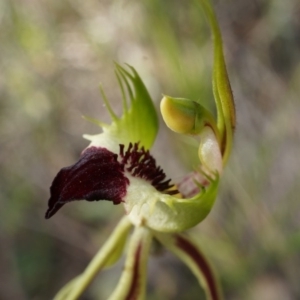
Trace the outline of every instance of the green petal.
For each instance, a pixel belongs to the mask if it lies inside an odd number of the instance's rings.
[[[150,247],[152,239],[152,232],[145,227],[141,226],[139,227],[135,227],[134,231],[131,237],[127,252],[127,256],[120,280],[111,296],[110,296],[108,300],[125,300],[130,299],[141,300],[145,299],[146,281],[147,269],[147,265]]]
[[[81,275],[75,278],[59,291],[54,300],[70,300],[77,299],[86,289],[98,273],[101,270],[112,265],[118,260],[122,253],[126,242],[127,236],[132,226],[130,222],[127,217],[123,217],[123,218],[119,223],[104,245],[95,256],[86,269]]]
[[[186,264],[197,278],[200,284],[203,288],[206,294],[206,300],[218,300],[222,299],[218,282],[211,267],[209,263],[201,251],[198,245],[185,235],[185,236],[177,234],[175,235],[157,233],[155,236],[159,241],[160,243],[177,256]]]
[[[96,122],[102,127],[106,137],[116,141],[119,144],[123,144],[127,145],[131,142],[134,143],[138,142],[147,149],[150,149],[155,140],[158,129],[158,120],[156,111],[151,98],[144,84],[136,71],[133,67],[129,66],[131,72],[129,72],[116,63],[116,75],[121,89],[123,100],[123,114],[120,118],[116,116],[101,86],[100,88],[102,96],[108,110],[112,119],[112,123],[109,126],[100,122]],[[90,140],[93,142],[93,136],[85,136]],[[95,119],[91,119],[94,124]],[[98,134],[95,138],[96,140],[99,136]]]

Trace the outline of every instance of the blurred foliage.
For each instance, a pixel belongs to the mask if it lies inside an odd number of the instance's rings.
[[[200,100],[209,107],[213,108],[211,88],[212,46],[210,34],[202,13],[192,1],[166,0],[124,0],[83,0],[1,0],[0,5],[0,133],[1,137],[0,160],[0,215],[0,299],[50,299],[61,286],[84,269],[87,263],[109,234],[123,210],[108,203],[76,203],[66,206],[51,221],[44,220],[51,181],[61,167],[74,163],[88,142],[80,138],[83,133],[97,133],[100,129],[80,118],[82,114],[105,120],[109,120],[100,100],[98,85],[101,80],[109,98],[120,112],[120,97],[113,71],[113,61],[131,63],[139,72],[157,105],[163,93],[173,96]],[[300,115],[300,4],[298,0],[283,1],[275,0],[224,0],[214,2],[222,29],[229,72],[236,101],[238,119],[234,151],[222,182],[221,193],[212,214],[192,232],[202,243],[220,277],[225,293],[225,299],[299,299],[300,233],[299,197]],[[176,258],[165,252],[154,255],[149,264],[149,284],[148,299],[201,299],[202,292],[193,276]],[[153,152],[168,174],[179,174],[174,179],[180,178],[188,168],[178,160],[178,149],[189,157],[175,136],[162,128]],[[116,283],[122,263],[100,274],[99,278],[82,299],[105,299]]]

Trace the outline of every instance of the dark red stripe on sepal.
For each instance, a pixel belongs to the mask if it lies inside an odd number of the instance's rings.
[[[125,300],[136,300],[139,293],[140,283],[139,285],[139,281],[140,273],[139,275],[140,265],[141,253],[142,247],[141,243],[140,243],[135,253],[135,259],[133,268],[132,279],[129,291],[127,295]]]
[[[96,201],[101,200],[107,200],[111,201],[115,204],[121,203],[125,195],[129,181],[124,174],[124,166],[117,161],[117,155],[104,148],[98,147],[88,147],[82,154],[78,162],[71,166],[61,169],[54,179],[50,189],[51,196],[48,202],[48,209],[45,216],[47,219],[54,215],[63,205],[71,201],[78,200]]]
[[[192,259],[199,268],[199,269],[203,276],[206,282],[207,286],[207,291],[210,295],[210,299],[213,300],[218,300],[222,299],[220,295],[220,293],[216,278],[209,264],[203,255],[189,240],[184,238],[184,237],[179,235],[175,235],[175,239],[176,239],[175,243],[178,248],[180,249]]]
[[[132,234],[128,245],[126,258],[124,267],[121,276],[117,285],[114,290],[109,299],[136,300],[141,299],[145,299],[146,284],[147,272],[147,265],[149,253],[152,237],[153,232],[146,227],[142,226],[134,226],[134,230]]]

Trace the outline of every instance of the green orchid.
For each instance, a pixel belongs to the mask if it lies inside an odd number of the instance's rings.
[[[115,114],[101,87],[102,96],[112,119],[112,124],[106,124],[96,120],[89,119],[102,128],[103,132],[97,135],[84,135],[91,143],[82,153],[77,163],[71,166],[61,169],[55,178],[50,189],[51,194],[45,218],[51,218],[64,204],[77,200],[97,201],[102,200],[112,201],[114,205],[123,204],[126,213],[106,242],[83,273],[74,279],[57,294],[56,300],[66,300],[77,299],[101,270],[114,264],[122,254],[128,237],[133,228],[128,244],[125,265],[118,284],[109,299],[113,300],[132,299],[144,299],[145,295],[147,262],[153,238],[176,255],[187,265],[198,279],[205,291],[208,299],[221,299],[221,293],[214,273],[197,244],[182,232],[200,223],[210,212],[217,196],[220,177],[231,150],[235,116],[233,101],[223,55],[221,36],[216,18],[208,1],[202,0],[202,5],[210,23],[214,39],[214,56],[213,89],[218,115],[217,122],[211,113],[198,102],[182,98],[164,97],[161,102],[161,112],[167,126],[179,134],[192,136],[199,141],[198,153],[199,165],[179,183],[166,178],[165,173],[157,164],[150,152],[158,131],[158,122],[157,115],[150,96],[137,72],[130,66],[126,69],[116,63],[116,75],[122,92],[123,114],[121,118]]]

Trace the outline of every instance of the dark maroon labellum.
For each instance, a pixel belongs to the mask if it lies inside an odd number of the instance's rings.
[[[132,175],[132,176],[141,178],[147,181],[159,191],[171,195],[177,194],[179,193],[177,189],[174,189],[174,185],[171,183],[171,179],[166,180],[166,175],[162,169],[157,165],[155,160],[152,156],[149,151],[144,149],[144,147],[139,148],[139,143],[130,143],[126,151],[124,145],[120,144],[120,154],[121,162],[124,166],[124,169]]]
[[[48,209],[46,213],[46,217],[47,219],[54,215],[63,205],[71,201],[84,199],[88,201],[109,200],[116,204],[121,203],[126,194],[126,189],[129,181],[124,174],[124,166],[117,161],[118,156],[115,154],[104,148],[98,147],[90,147],[85,150],[81,156],[78,162],[71,166],[61,169],[55,178],[50,189],[51,196],[48,202]]]

